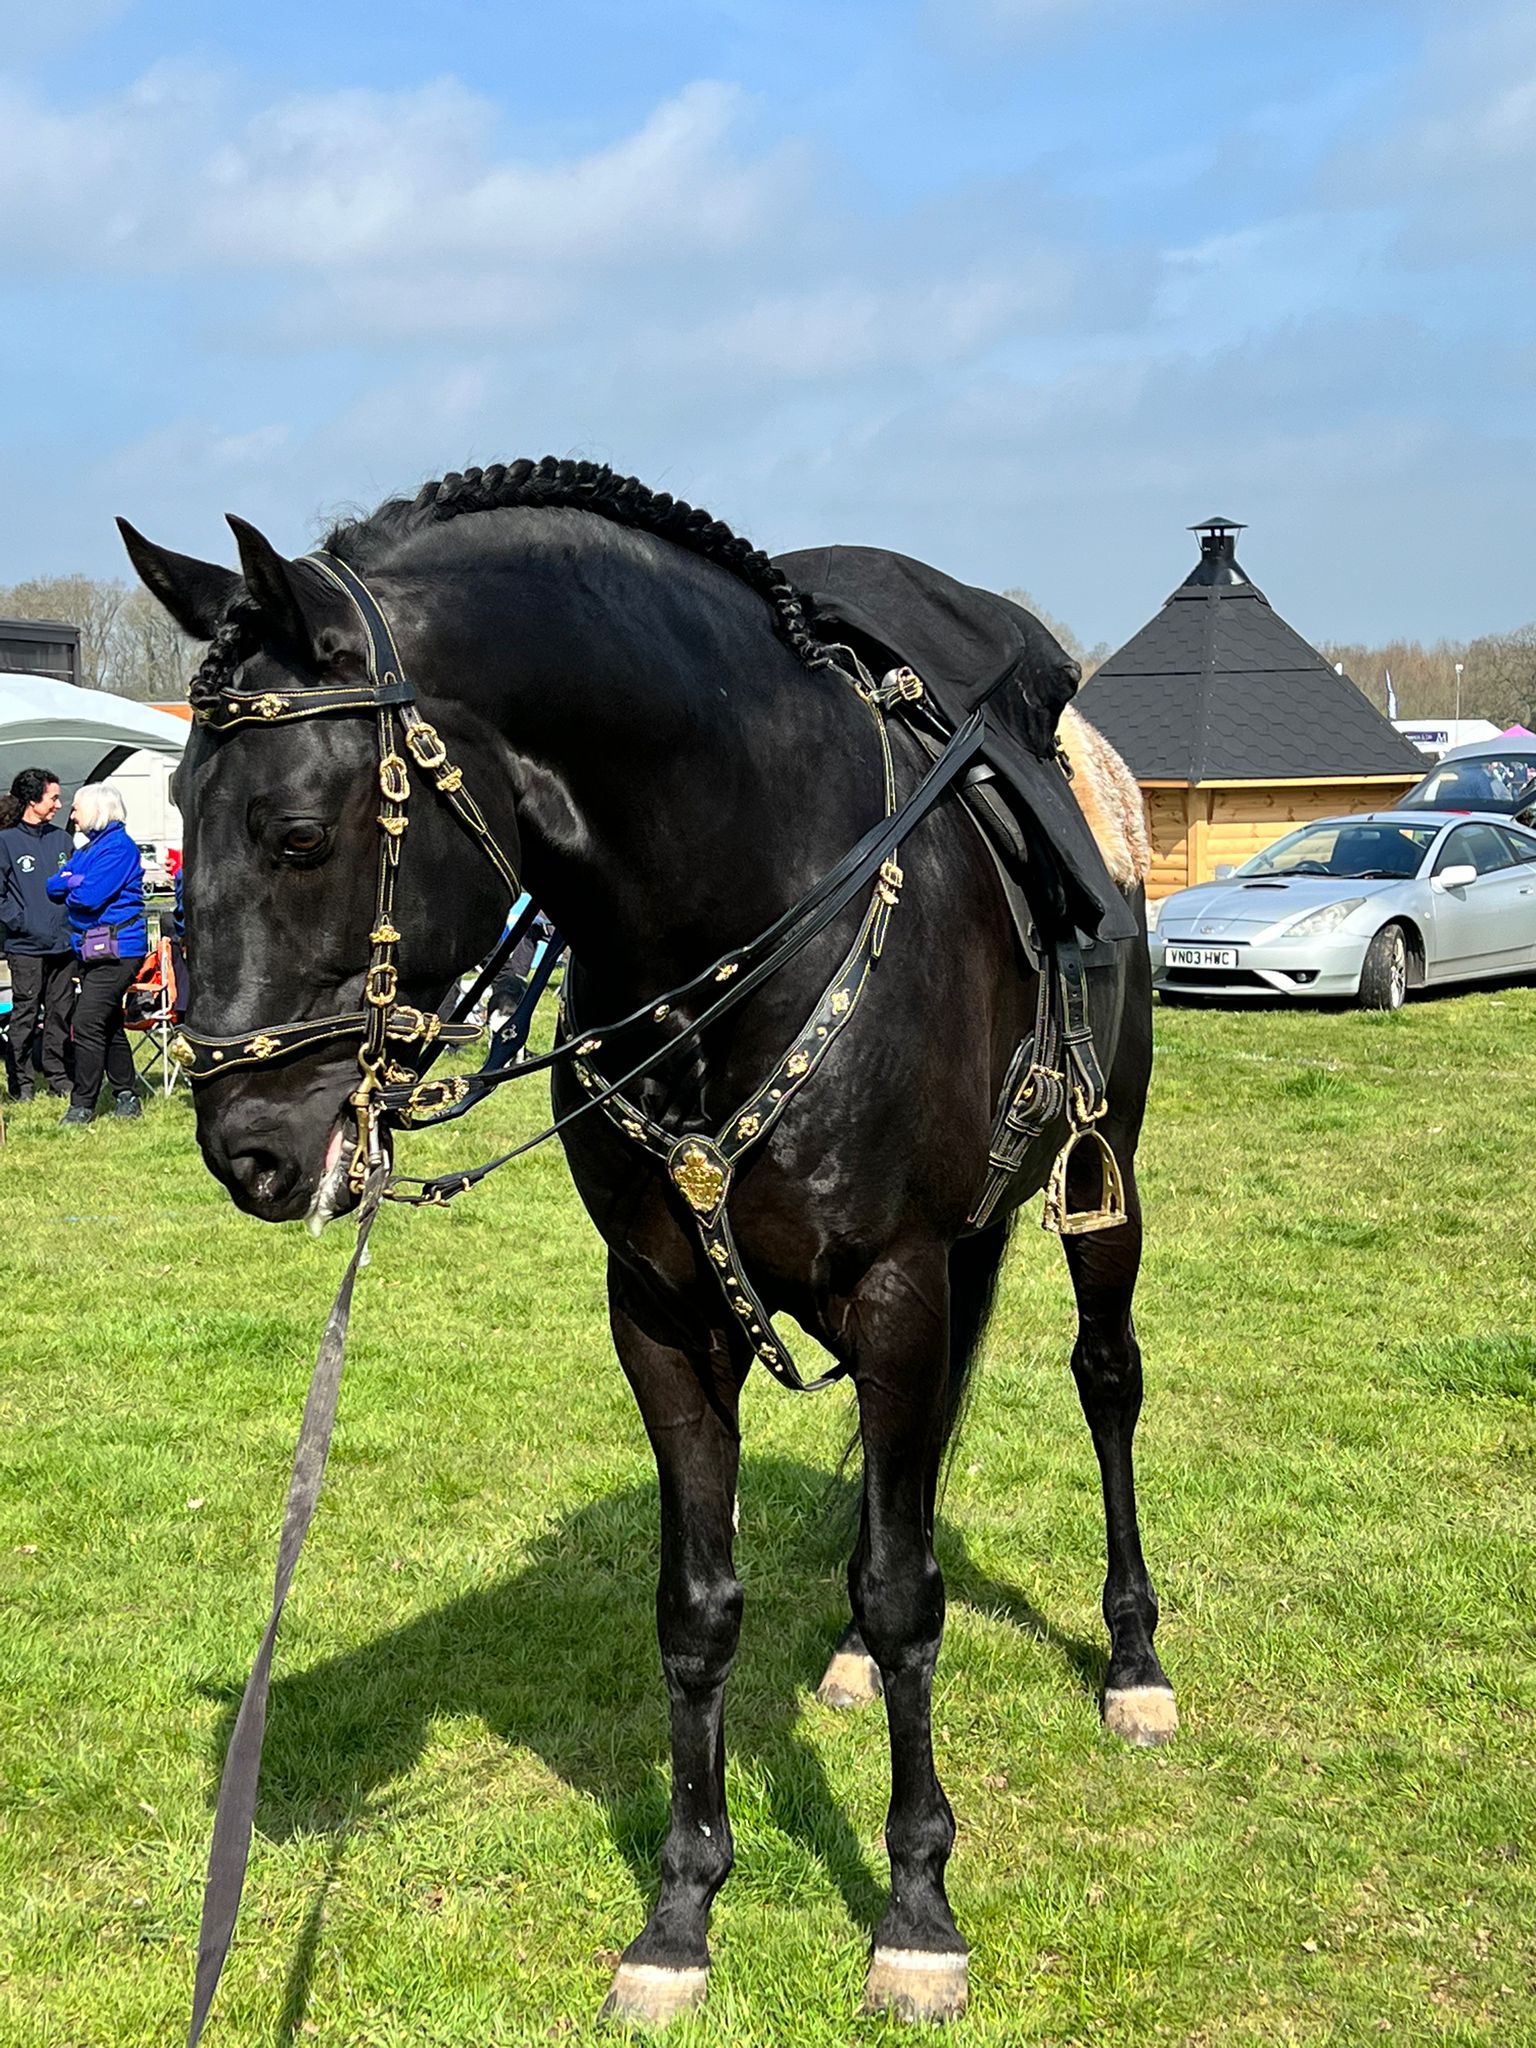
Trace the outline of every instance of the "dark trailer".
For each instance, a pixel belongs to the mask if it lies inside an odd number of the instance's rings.
[[[33,675],[76,686],[80,685],[80,628],[58,622],[0,619],[0,675],[13,674]]]

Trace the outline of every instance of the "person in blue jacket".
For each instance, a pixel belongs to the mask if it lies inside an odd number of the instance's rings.
[[[122,797],[110,783],[82,786],[74,798],[73,823],[84,841],[46,885],[49,898],[66,905],[72,946],[78,962],[79,994],[74,1012],[75,1072],[70,1106],[63,1119],[66,1124],[89,1124],[94,1118],[104,1073],[112,1086],[115,1115],[131,1118],[142,1114],[132,1058],[123,1024],[123,1000],[149,951],[142,855],[126,830]]]

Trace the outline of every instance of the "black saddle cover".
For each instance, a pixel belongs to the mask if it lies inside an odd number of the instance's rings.
[[[1134,938],[1139,927],[1112,878],[1054,754],[1055,722],[1081,680],[1078,667],[1034,616],[1001,596],[960,582],[929,566],[890,550],[835,545],[776,556],[774,565],[811,600],[813,627],[825,639],[843,638],[885,666],[910,665],[952,729],[983,705],[986,734],[982,752],[1028,846],[1034,872],[1026,883],[1035,915],[1045,925],[1060,922],[1105,941]],[[1056,884],[1042,900],[1041,881],[1049,874]]]

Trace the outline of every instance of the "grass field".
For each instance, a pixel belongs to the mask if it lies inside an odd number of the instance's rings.
[[[1185,1730],[1167,1752],[1129,1752],[1100,1730],[1102,1527],[1093,1461],[1067,1370],[1071,1301],[1058,1248],[1027,1221],[1018,1234],[941,1528],[951,1616],[936,1692],[937,1753],[960,1826],[950,1891],[974,1952],[964,2043],[1501,2043],[1536,2041],[1536,1324],[1532,1296],[1536,990],[1514,987],[1415,1004],[1398,1016],[1160,1012],[1158,1074],[1143,1158],[1150,1235],[1138,1316],[1150,1388],[1139,1441],[1143,1525]],[[598,1247],[556,1154],[540,1153],[444,1214],[387,1213],[360,1289],[336,1452],[278,1653],[263,1802],[241,1928],[208,2042],[464,2048],[590,2039],[613,1954],[640,1926],[665,1820],[664,1709],[652,1628],[653,1471],[603,1325]],[[265,1615],[278,1511],[314,1344],[349,1242],[267,1229],[235,1214],[196,1160],[184,1099],[128,1125],[61,1131],[53,1103],[15,1109],[0,1163],[0,2043],[5,2048],[113,2048],[181,2038],[213,1788],[232,1709]],[[838,1718],[810,1697],[844,1608],[828,1477],[847,1422],[841,1391],[800,1402],[755,1375],[747,1395],[739,1554],[748,1614],[728,1712],[738,1867],[716,1910],[711,2004],[670,2043],[827,2044],[911,2038],[858,2010],[868,1935],[882,1903],[885,1742],[880,1711]],[[538,1112],[534,1096],[413,1144],[411,1161],[469,1162]]]

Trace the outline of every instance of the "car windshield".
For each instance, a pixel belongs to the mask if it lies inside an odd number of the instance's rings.
[[[1482,756],[1442,761],[1401,801],[1407,806],[1459,810],[1482,810],[1512,814],[1536,801],[1536,757],[1526,753]]]
[[[1421,826],[1376,820],[1345,819],[1313,824],[1295,831],[1236,869],[1237,877],[1278,876],[1316,876],[1343,879],[1406,879],[1416,874],[1440,827]]]

